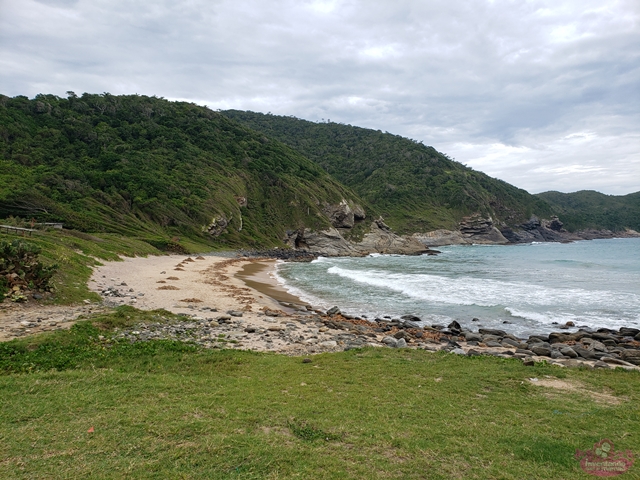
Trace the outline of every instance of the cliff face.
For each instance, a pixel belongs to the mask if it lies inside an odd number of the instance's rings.
[[[325,208],[325,212],[332,220],[333,227],[318,232],[308,228],[292,231],[288,231],[284,241],[291,248],[329,257],[346,256],[361,256],[378,253],[405,255],[416,255],[432,253],[424,244],[412,237],[405,237],[397,235],[387,226],[381,218],[373,221],[360,241],[347,240],[348,230],[354,226],[356,222],[345,221],[345,217],[350,217],[344,214],[352,209],[343,201],[338,205],[331,205]],[[357,217],[364,219],[365,214],[361,207]]]

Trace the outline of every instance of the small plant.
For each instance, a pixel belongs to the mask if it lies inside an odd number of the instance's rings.
[[[327,441],[336,440],[341,439],[339,435],[328,433],[305,422],[297,422],[296,420],[289,422],[288,427],[294,435],[302,440],[308,441],[312,441],[321,439]]]

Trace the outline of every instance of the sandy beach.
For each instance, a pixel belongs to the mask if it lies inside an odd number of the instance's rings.
[[[99,294],[110,288],[115,289],[124,296],[109,298],[109,303],[116,305],[125,304],[146,310],[163,309],[176,313],[183,313],[188,310],[215,309],[219,311],[238,310],[249,316],[258,312],[263,308],[282,309],[281,305],[272,298],[279,298],[298,303],[298,299],[287,294],[268,274],[275,261],[265,260],[232,259],[213,256],[198,256],[171,255],[146,257],[124,258],[122,262],[108,262],[95,269],[89,283],[91,289]],[[269,291],[271,296],[263,294],[259,289]]]

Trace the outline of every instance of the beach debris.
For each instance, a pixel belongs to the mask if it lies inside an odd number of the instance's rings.
[[[168,280],[179,280],[179,277],[171,276],[166,278]]]
[[[165,285],[160,287],[156,288],[159,290],[179,290],[179,288],[172,285]]]
[[[185,298],[187,299],[183,299],[179,300],[182,302],[191,303],[200,303],[203,301],[197,298]]]

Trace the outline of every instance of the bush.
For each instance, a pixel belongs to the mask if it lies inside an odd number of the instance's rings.
[[[39,246],[18,240],[10,242],[2,240],[0,244],[0,302],[8,295],[17,298],[22,297],[21,292],[28,290],[50,291],[51,287],[50,282],[53,275],[57,269],[57,265],[46,266],[37,259],[41,250]]]

